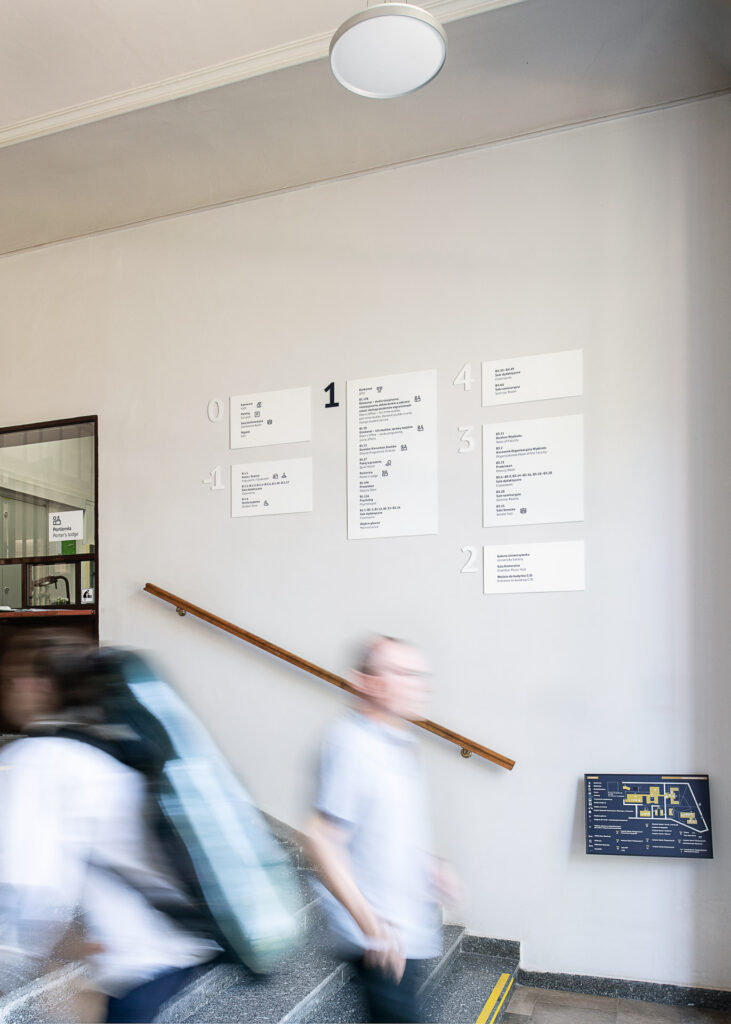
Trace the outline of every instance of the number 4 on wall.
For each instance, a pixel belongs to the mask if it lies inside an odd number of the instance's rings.
[[[471,364],[466,362],[453,381],[453,386],[462,386],[466,392],[471,390],[474,379],[471,374]]]

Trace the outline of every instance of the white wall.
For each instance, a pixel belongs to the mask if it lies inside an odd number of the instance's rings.
[[[477,933],[522,940],[525,968],[729,988],[731,933],[731,765],[729,761],[728,446],[728,109],[726,97],[505,145],[53,247],[0,261],[4,356],[0,391],[4,424],[98,413],[100,434],[100,590],[103,639],[154,649],[214,731],[267,810],[296,825],[302,821],[317,738],[342,701],[336,691],[165,607],[140,591],[151,580],[335,671],[347,668],[348,645],[370,629],[411,637],[426,648],[437,672],[433,717],[518,760],[511,774],[425,738],[440,844],[462,873],[470,899],[464,917]],[[533,416],[535,406],[481,411],[478,389],[466,394],[450,384],[463,362],[576,348],[585,349],[586,398],[543,403],[540,413],[586,412],[586,524],[482,530],[479,456],[457,456],[457,425]],[[438,368],[440,384],[440,534],[436,537],[346,541],[344,380],[378,373]],[[314,443],[278,450],[278,455],[314,454],[316,511],[312,515],[230,520],[227,492],[212,493],[200,483],[214,465],[242,461],[227,449],[227,423],[209,424],[205,404],[214,396],[310,384],[315,393]],[[584,856],[581,779],[585,771],[707,772],[711,774],[716,858],[702,863]],[[477,575],[460,575],[460,544],[586,537],[586,593],[486,598]],[[342,406],[326,412],[321,388],[336,380]]]

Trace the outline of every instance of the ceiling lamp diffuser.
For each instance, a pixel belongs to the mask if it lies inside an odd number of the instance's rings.
[[[434,78],[442,68],[446,55],[446,35],[440,23],[427,11],[410,3],[395,2],[378,4],[359,13],[344,22],[333,37],[330,46],[330,63],[335,78],[346,88],[359,95],[371,98],[386,99],[404,95],[422,87]]]

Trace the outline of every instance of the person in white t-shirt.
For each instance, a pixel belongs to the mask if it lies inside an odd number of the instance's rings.
[[[14,639],[4,654],[0,674],[0,716],[6,728],[26,735],[0,749],[0,994],[6,995],[41,972],[52,950],[74,919],[82,919],[91,974],[100,990],[109,996],[107,1021],[151,1022],[160,1005],[183,986],[193,968],[219,955],[221,949],[210,937],[187,930],[155,905],[186,906],[185,897],[148,828],[146,818],[147,783],[144,774],[84,741],[42,734],[49,726],[101,724],[93,694],[83,692],[83,674],[78,671],[87,653],[83,645],[41,631]],[[160,898],[151,903],[151,891]]]
[[[448,869],[433,857],[427,797],[417,750],[409,723],[424,718],[428,692],[426,659],[414,646],[382,635],[371,639],[352,678],[363,700],[331,727],[322,745],[317,795],[308,831],[310,857],[327,891],[324,897],[330,929],[342,955],[354,964],[372,1021],[422,1021],[418,995],[422,961],[440,953],[441,941],[437,896],[454,897],[456,887]]]

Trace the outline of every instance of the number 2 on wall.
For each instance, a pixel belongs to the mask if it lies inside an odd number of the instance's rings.
[[[467,560],[460,571],[462,574],[467,573],[473,573],[478,572],[479,568],[478,563],[478,549],[473,546],[462,546],[460,549],[463,554],[467,554]]]

